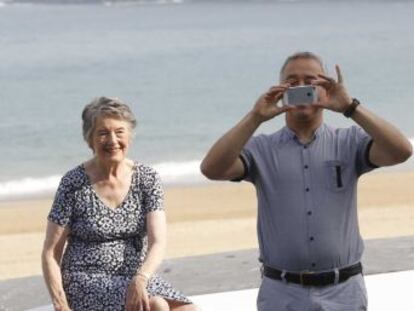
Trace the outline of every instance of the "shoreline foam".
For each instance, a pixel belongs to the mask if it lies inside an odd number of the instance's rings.
[[[40,177],[27,177],[4,181],[0,181],[0,201],[37,199],[42,198],[52,197],[57,189],[61,176],[56,174],[55,175]],[[202,186],[210,183],[200,172],[199,166],[202,160],[191,160],[189,161],[172,161],[150,164],[160,175],[163,183],[166,188],[182,187],[193,186]],[[397,166],[388,168],[382,168],[374,172],[375,174],[408,172],[414,172],[414,156],[406,162]],[[414,138],[410,140],[414,146]]]

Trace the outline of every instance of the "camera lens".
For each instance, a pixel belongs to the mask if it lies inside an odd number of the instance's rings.
[[[311,97],[312,95],[311,91],[310,93],[309,91],[307,94],[308,97]]]

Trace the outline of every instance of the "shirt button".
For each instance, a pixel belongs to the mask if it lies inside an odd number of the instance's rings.
[[[313,241],[314,239],[314,237],[310,237],[310,241]]]
[[[316,263],[312,263],[311,266],[314,267],[316,266]]]
[[[304,149],[307,149],[307,145],[304,145]]]
[[[305,191],[308,192],[311,190],[308,188],[306,188]]]
[[[307,215],[311,216],[309,215],[312,215],[312,211],[308,211],[307,214]]]
[[[308,169],[308,165],[305,165],[304,168],[307,169]]]

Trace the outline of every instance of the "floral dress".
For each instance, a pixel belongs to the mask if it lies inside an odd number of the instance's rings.
[[[69,226],[70,230],[67,244],[61,264],[63,286],[72,311],[124,310],[127,289],[131,280],[145,259],[147,250],[146,214],[158,210],[163,210],[163,192],[159,176],[152,168],[142,164],[134,163],[130,189],[123,202],[116,208],[110,208],[101,201],[92,186],[87,175],[84,166],[80,165],[66,173],[60,183],[48,219],[61,226]],[[155,274],[149,281],[147,288],[149,295],[156,296],[185,303],[191,303],[186,297],[176,290],[167,282]]]

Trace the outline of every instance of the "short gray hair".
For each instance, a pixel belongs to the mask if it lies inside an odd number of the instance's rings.
[[[137,124],[137,121],[134,115],[128,105],[124,103],[118,98],[106,97],[97,97],[90,102],[83,110],[82,115],[82,121],[83,137],[90,147],[91,143],[92,135],[96,125],[96,120],[100,117],[112,117],[120,120],[125,121],[130,125],[130,130],[133,131]]]
[[[306,51],[300,51],[302,52],[297,52],[287,57],[280,70],[280,74],[279,72],[280,77],[282,77],[283,72],[288,64],[293,61],[300,59],[309,59],[314,60],[318,63],[319,63],[323,71],[325,71],[324,69],[324,65],[322,60],[321,57],[316,54],[312,52]]]

